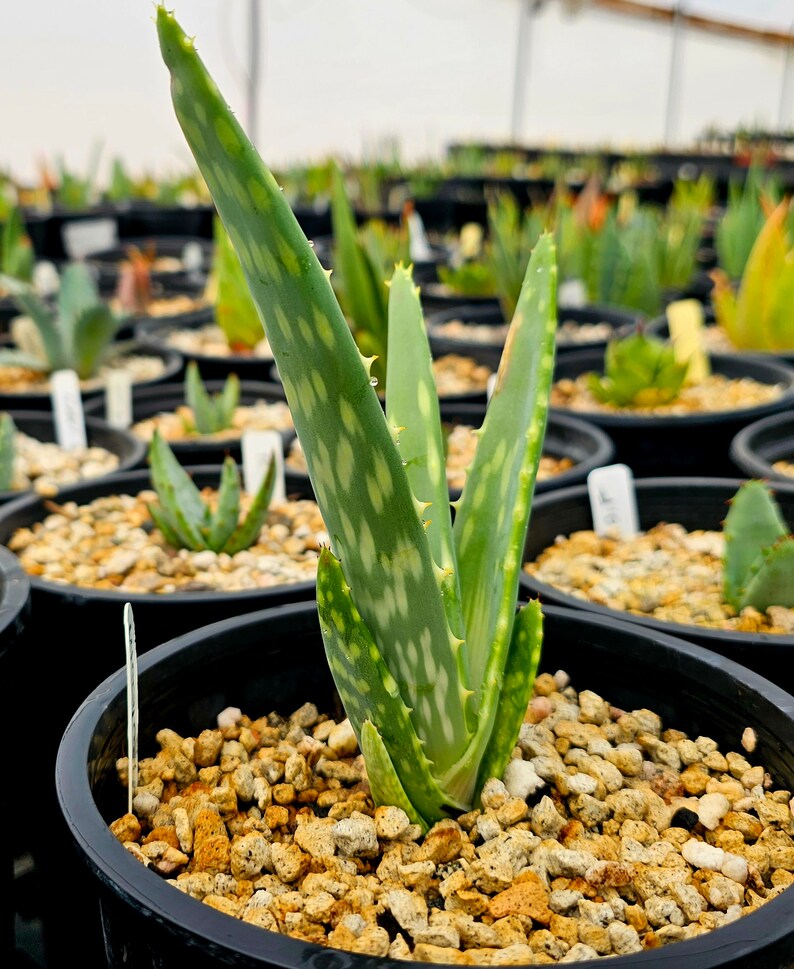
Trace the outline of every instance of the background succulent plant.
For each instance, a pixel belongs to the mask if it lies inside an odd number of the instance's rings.
[[[240,381],[236,374],[230,374],[224,381],[222,388],[218,393],[210,394],[200,374],[199,366],[196,361],[192,360],[186,364],[185,379],[185,400],[192,412],[195,430],[200,434],[212,434],[231,427],[240,398]]]
[[[588,375],[588,388],[598,401],[622,407],[650,407],[670,402],[678,396],[684,384],[688,369],[688,363],[679,361],[671,344],[639,332],[609,341],[605,353],[603,374],[592,373]]]

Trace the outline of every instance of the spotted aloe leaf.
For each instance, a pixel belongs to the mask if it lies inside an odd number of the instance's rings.
[[[0,415],[0,491],[7,491],[11,489],[14,475],[14,463],[16,452],[16,439],[17,429],[11,414],[4,412]]]
[[[759,480],[750,480],[743,483],[731,500],[723,528],[725,547],[723,555],[723,592],[726,601],[739,611],[749,605],[763,611],[771,605],[794,606],[794,539],[767,484]]]
[[[389,288],[386,404],[385,413],[370,380],[371,359],[361,355],[329,281],[273,177],[253,148],[175,18],[159,5],[156,18],[163,57],[170,71],[175,112],[240,259],[261,313],[267,307],[268,335],[332,546],[320,558],[317,586],[318,611],[328,659],[340,694],[364,752],[373,797],[399,803],[425,827],[447,813],[476,804],[485,771],[500,772],[509,757],[528,700],[541,637],[541,612],[536,603],[517,612],[518,571],[545,425],[554,352],[556,273],[553,240],[543,233],[531,256],[480,445],[453,527],[443,469],[443,440],[426,331],[411,270],[397,265]]]

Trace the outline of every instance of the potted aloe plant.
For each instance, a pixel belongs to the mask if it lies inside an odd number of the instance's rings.
[[[7,408],[49,409],[51,405],[50,376],[58,370],[71,370],[76,373],[82,398],[101,393],[105,388],[109,370],[127,369],[133,384],[163,382],[181,370],[181,357],[174,351],[145,348],[135,339],[125,341],[115,339],[127,320],[100,295],[91,273],[84,263],[75,262],[67,265],[60,276],[57,295],[54,300],[42,298],[31,283],[9,276],[0,277],[0,282],[7,287],[19,311],[11,325],[10,339],[0,351],[0,402]]]
[[[310,674],[306,682],[314,686],[329,667],[348,721],[348,741],[355,740],[362,750],[367,786],[359,764],[354,801],[363,806],[371,800],[378,818],[395,822],[395,827],[381,829],[382,838],[418,837],[427,832],[424,851],[430,864],[410,869],[420,883],[423,875],[444,868],[439,878],[451,877],[457,867],[445,868],[459,853],[447,850],[452,843],[462,845],[465,820],[456,823],[454,815],[463,810],[473,824],[491,805],[495,811],[509,802],[526,819],[528,787],[523,798],[511,794],[499,776],[509,763],[519,763],[513,751],[527,708],[540,655],[543,614],[537,599],[520,606],[516,597],[520,552],[527,528],[537,462],[543,442],[553,364],[556,321],[554,247],[549,235],[542,235],[532,255],[470,476],[452,522],[444,473],[439,415],[418,294],[407,268],[396,266],[390,285],[389,348],[385,413],[370,383],[369,362],[362,359],[328,281],[275,183],[199,61],[193,44],[162,5],[156,16],[162,53],[172,75],[172,92],[178,117],[243,262],[255,299],[267,301],[274,311],[269,336],[306,454],[312,479],[328,525],[331,544],[321,552],[317,584],[317,601],[263,619],[255,634],[262,665],[254,676],[227,661],[226,670],[247,683],[246,699],[266,697],[277,680],[285,696],[294,697],[296,663]],[[385,927],[366,922],[363,912],[343,926],[353,937],[362,936],[362,949],[348,938],[347,945],[334,946],[330,935],[325,946],[315,946],[311,928],[302,930],[301,939],[286,940],[268,921],[269,911],[251,916],[257,925],[230,922],[235,899],[216,902],[214,875],[206,868],[193,888],[208,904],[164,884],[145,863],[153,858],[156,870],[168,878],[184,866],[182,846],[175,824],[170,843],[158,844],[147,836],[144,849],[138,843],[138,835],[150,830],[150,822],[167,821],[160,799],[168,773],[180,788],[183,779],[192,784],[189,751],[211,772],[195,776],[197,795],[202,783],[221,779],[205,745],[216,740],[212,729],[193,743],[172,730],[162,729],[158,734],[165,749],[158,762],[141,761],[141,786],[134,783],[136,764],[129,759],[116,765],[130,785],[127,814],[113,825],[116,841],[106,822],[96,827],[97,807],[86,794],[85,748],[86,726],[96,709],[84,719],[76,717],[62,744],[57,768],[60,802],[77,843],[103,887],[107,952],[114,961],[140,961],[140,965],[178,965],[186,947],[199,965],[226,963],[244,966],[335,958],[328,948],[352,948],[354,953],[337,957],[358,966],[385,959],[389,966],[411,956],[406,941],[394,939],[394,949],[383,938]],[[277,880],[266,880],[273,890],[259,899],[266,910],[277,895],[283,903],[279,910],[287,916],[286,904],[299,904],[294,884],[314,866],[314,874],[329,874],[321,859],[337,852],[326,843],[314,842],[314,862],[301,847],[309,831],[297,833],[302,824],[312,825],[311,803],[320,790],[309,791],[297,777],[310,780],[295,758],[270,775],[273,782],[289,773],[294,794],[302,787],[301,799],[284,803],[289,793],[267,780],[267,789],[261,784],[263,814],[248,814],[249,827],[237,807],[245,799],[246,770],[241,770],[218,790],[217,812],[240,821],[239,836],[254,835],[250,840],[227,845],[216,821],[208,817],[200,836],[206,836],[204,858],[213,853],[212,871],[226,875],[225,853],[237,874],[256,878],[266,864],[292,882],[291,899],[285,898]],[[227,768],[244,767],[246,743],[255,751],[261,731],[277,744],[282,725],[312,760],[313,741],[291,716],[286,723],[277,711],[259,721],[248,720],[241,711],[226,708],[217,726]],[[639,649],[647,659],[661,654],[661,669],[675,668],[682,680],[709,691],[709,672],[726,689],[731,676],[751,689],[773,689],[770,684],[748,682],[746,672],[734,666],[723,669],[703,652],[686,661],[687,643],[667,639],[653,642],[660,652]],[[365,859],[380,850],[376,820],[349,806],[317,819],[323,831],[344,820],[337,833],[352,835],[347,855],[330,868],[341,877],[368,870]],[[199,653],[229,644],[235,658],[251,633],[235,622],[232,636],[218,638],[218,624],[156,649],[150,655],[154,674],[146,678],[147,687],[156,682],[160,662],[180,653],[179,665],[185,670],[191,666],[189,645]],[[788,940],[774,916],[788,911],[789,899],[782,890],[767,902],[772,910],[767,920],[762,912],[749,915],[770,928],[770,937],[759,948],[772,956],[785,953]],[[725,949],[720,939],[705,941],[696,930],[680,946],[701,967],[725,964]],[[385,903],[398,923],[415,939],[425,925],[425,917],[399,892]],[[97,700],[120,737],[118,676],[89,699],[88,708]],[[424,908],[429,938],[416,942],[417,959],[432,955],[441,962],[453,943],[435,944],[437,923]],[[639,960],[663,961],[643,951],[638,938],[624,926],[613,931],[627,944],[625,965],[639,964]],[[507,884],[498,859],[486,853],[480,852],[482,887]],[[574,958],[597,958],[597,949],[572,938],[554,951]],[[514,848],[523,856],[541,840],[527,825],[514,832]],[[527,933],[515,952],[504,954],[498,961],[537,961]],[[741,927],[724,926],[721,938],[749,952]],[[555,702],[564,703],[574,695],[550,674],[548,684]],[[574,627],[584,628],[585,616],[570,613],[560,617],[573,641],[578,639]],[[628,643],[631,637],[624,623],[609,629],[602,623],[599,632]],[[307,729],[320,718],[307,702],[298,717]],[[281,828],[279,841],[259,855],[260,843],[273,833],[270,825]],[[157,767],[173,759],[186,769],[183,777]],[[328,667],[315,661],[318,636],[322,637]],[[519,886],[531,882],[545,894],[540,875],[528,873]],[[142,825],[130,807],[139,810],[145,803],[152,811]],[[637,710],[643,724],[655,731],[654,714]],[[227,704],[226,677],[213,703]],[[285,648],[293,661],[268,665],[268,655],[283,658]],[[614,652],[601,668],[603,683],[616,659]],[[654,940],[685,939],[674,928]],[[193,804],[183,802],[188,826],[179,829],[187,835]],[[489,901],[490,917],[496,917],[505,898],[496,903]],[[94,734],[106,765],[109,748]],[[328,890],[318,904],[335,905],[334,896]],[[216,687],[218,667],[211,663],[209,682]],[[612,716],[603,699],[596,718]],[[584,635],[589,648],[601,640],[591,632]],[[185,695],[177,703],[186,713],[192,699]],[[534,938],[535,945],[552,944],[547,935]],[[561,820],[550,797],[545,809]],[[225,918],[227,930],[222,940],[216,930]],[[191,722],[190,714],[179,718],[180,730]],[[314,636],[315,647],[305,658],[301,656]],[[253,207],[268,214],[263,220],[251,214]],[[146,711],[147,732],[150,736],[152,708]],[[295,830],[290,829],[290,807],[295,808]],[[485,840],[482,827],[469,844]],[[693,680],[693,665],[700,663],[700,678]],[[552,862],[543,874],[555,876],[557,870]],[[779,693],[774,698],[785,704],[792,700]],[[322,799],[325,804],[337,803],[333,794]],[[269,275],[263,280],[259,265],[268,267]],[[224,747],[224,728],[228,739],[236,745]],[[173,697],[169,670],[167,694]],[[210,889],[203,896],[198,881]],[[548,733],[549,746],[554,747],[553,733]],[[546,913],[533,909],[542,922]],[[609,942],[610,955],[620,953]],[[419,915],[413,920],[406,906]],[[730,696],[742,694],[732,686]],[[561,744],[569,752],[574,743]],[[146,688],[140,696],[146,706]],[[258,788],[252,777],[251,793]],[[774,715],[775,706],[763,708]]]

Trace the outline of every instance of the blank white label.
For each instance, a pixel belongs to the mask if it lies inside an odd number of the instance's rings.
[[[562,307],[579,308],[584,307],[587,303],[587,292],[584,282],[580,279],[570,279],[559,283],[557,296],[558,304]]]
[[[128,429],[132,422],[132,384],[130,372],[120,369],[110,371],[107,377],[105,391],[105,420],[114,427],[122,429]]]
[[[79,260],[92,253],[114,248],[118,245],[118,233],[117,222],[113,219],[106,218],[102,219],[75,220],[64,223],[61,230],[63,246],[69,259]]]
[[[69,451],[87,447],[83,405],[78,376],[74,370],[58,370],[51,375],[51,394],[57,443],[65,450]]]
[[[272,500],[283,501],[286,495],[284,461],[284,445],[282,436],[278,431],[260,430],[246,430],[241,438],[243,469],[243,485],[246,492],[253,495],[258,490],[269,466],[271,455],[275,455],[275,479]]]
[[[633,474],[630,468],[624,464],[615,464],[595,469],[588,474],[587,483],[595,532],[600,535],[615,534],[622,538],[630,538],[635,536],[639,529],[639,522]]]

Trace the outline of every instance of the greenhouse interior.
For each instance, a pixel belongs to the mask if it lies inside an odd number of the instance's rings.
[[[11,969],[400,969],[406,962],[451,966],[607,965],[616,969],[794,969],[794,0],[394,0],[182,0],[107,4],[47,1],[6,11],[0,56],[6,138],[0,148],[0,677],[9,723],[35,762],[9,776],[1,804],[9,835],[0,964]],[[16,790],[37,795],[17,810]]]

